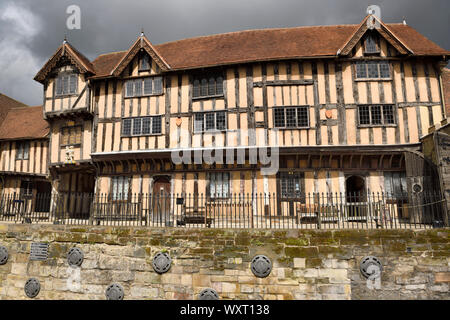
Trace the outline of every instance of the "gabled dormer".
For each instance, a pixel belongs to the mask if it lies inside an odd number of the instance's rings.
[[[91,110],[89,101],[89,85],[87,78],[95,74],[94,68],[88,59],[65,40],[55,53],[37,74],[34,79],[44,85],[44,118],[57,117],[80,113],[86,114],[90,114]]]
[[[164,92],[164,87],[162,74],[170,70],[170,66],[166,62],[143,33],[141,33],[140,37],[136,40],[119,62],[113,68],[110,75],[124,80],[125,92],[125,98],[129,98],[162,95]]]

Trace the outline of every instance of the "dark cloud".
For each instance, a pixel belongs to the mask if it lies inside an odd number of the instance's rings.
[[[382,12],[382,19],[386,22],[400,22],[405,18],[410,25],[445,49],[450,49],[450,40],[448,36],[450,4],[449,0],[376,0],[372,2],[355,0],[231,0],[223,1],[201,0],[154,0],[150,1],[134,0],[93,0],[89,1],[71,0],[54,1],[46,0],[0,0],[0,92],[4,93],[32,105],[40,104],[42,100],[42,87],[31,79],[61,43],[65,34],[73,45],[90,59],[94,59],[98,54],[115,51],[126,50],[136,38],[143,26],[146,34],[154,44],[197,36],[251,29],[313,25],[348,24],[358,24],[365,15],[366,7],[370,4],[380,5]],[[66,8],[73,3],[81,8],[81,30],[67,30],[66,25]],[[10,53],[4,54],[7,49]]]

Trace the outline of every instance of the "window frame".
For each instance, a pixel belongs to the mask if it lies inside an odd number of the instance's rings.
[[[206,111],[194,112],[193,117],[193,133],[196,134],[211,133],[215,133],[226,132],[228,129],[228,115],[227,111],[223,110],[217,110],[215,111]],[[220,114],[218,113],[222,113],[224,114],[225,124],[224,129],[217,129],[217,114]],[[214,129],[206,129],[207,114],[214,114]],[[203,114],[202,130],[200,131],[196,130],[196,116]]]
[[[150,55],[146,52],[144,52],[139,55],[138,68],[138,72],[147,72],[151,70],[151,59]],[[147,66],[146,68],[142,68],[142,63],[144,59],[145,56],[147,59]]]
[[[359,60],[353,63],[353,68],[354,80],[357,81],[392,81],[393,74],[393,69],[390,61],[388,60],[372,59],[374,60]],[[369,64],[371,63],[377,63],[378,77],[376,78],[372,78],[368,77],[369,75]],[[358,77],[358,73],[357,69],[360,64],[365,64],[366,76],[365,78],[361,77],[362,78]],[[387,64],[387,65],[389,69],[389,77],[381,77],[381,66],[383,63]]]
[[[123,202],[123,203],[132,201],[131,200],[131,177],[127,175],[116,175],[110,177],[110,201],[116,203]],[[124,183],[126,180],[126,184],[128,188],[129,189],[125,192],[119,193],[120,192],[115,193],[115,180],[116,184],[120,178],[122,185],[122,189],[124,189],[125,184]],[[125,197],[120,197],[119,195],[123,195]],[[119,186],[117,185],[116,185],[117,188]]]
[[[30,156],[30,141],[17,141],[16,144],[15,148],[16,150],[15,160],[29,160]],[[25,155],[25,150],[27,150],[27,152]],[[25,156],[26,154],[26,158]]]
[[[211,73],[199,74],[193,76],[192,81],[192,100],[197,100],[215,98],[224,97],[224,84],[225,78],[222,72],[215,73]],[[214,78],[215,89],[214,94],[210,94],[210,80]],[[217,93],[218,91],[217,81],[220,77],[222,81],[221,87],[221,93]],[[202,85],[206,80],[206,94],[202,94],[203,87]],[[196,88],[195,90],[196,81],[198,81],[199,85],[198,89],[199,95],[196,95]]]
[[[20,189],[20,197],[23,198],[30,198],[33,196],[34,182],[30,180],[21,180]],[[23,185],[26,185],[26,187],[23,187]]]
[[[367,34],[364,38],[364,45],[363,47],[364,55],[378,55],[381,53],[380,38],[378,35],[371,33],[372,34]],[[368,52],[367,49],[367,42],[368,38],[370,38],[374,39],[375,47],[376,47],[375,51],[371,52]]]
[[[230,172],[220,171],[222,172],[210,172],[208,176],[208,190],[207,195],[208,199],[212,201],[221,200],[227,200],[231,198],[231,193],[230,195],[231,187],[231,176]],[[216,176],[220,174],[221,176],[221,185],[222,183],[221,190],[225,189],[224,188],[224,181],[225,181],[222,177],[227,176],[227,189],[225,194],[222,190],[220,195],[222,196],[216,196],[219,195],[217,192],[214,192],[214,197],[212,193],[213,188],[212,187],[213,183],[211,182],[214,182],[214,191],[216,191],[217,187],[217,181],[219,181]],[[213,180],[211,178],[213,174],[217,178]]]
[[[395,104],[360,104],[358,105],[357,105],[358,127],[360,128],[377,127],[396,127],[397,125],[397,119],[396,115],[397,109]],[[372,107],[380,107],[381,124],[373,124],[372,117]],[[360,109],[362,107],[368,107],[369,109],[369,124],[361,124],[361,120]],[[392,107],[392,111],[393,119],[394,123],[385,123],[385,107]]]
[[[81,124],[76,124],[72,126],[62,126],[59,133],[60,135],[60,147],[63,148],[67,146],[75,146],[73,147],[81,146],[81,145],[83,141],[83,125]],[[64,130],[69,130],[69,133],[70,133],[71,130],[76,130],[76,128],[80,128],[80,142],[70,143],[70,139],[71,135],[69,134],[68,143],[66,144],[64,144],[62,140],[63,140]]]
[[[273,127],[274,129],[285,130],[306,129],[310,129],[310,106],[308,105],[303,105],[299,106],[276,106],[272,107]],[[299,109],[306,109],[307,121],[307,125],[305,126],[299,126],[298,122],[298,115]],[[295,109],[295,120],[296,126],[287,126],[287,114],[286,110],[289,109]],[[284,126],[277,126],[276,124],[276,120],[275,116],[276,110],[280,110],[283,109],[284,111]]]
[[[75,72],[62,72],[57,75],[54,79],[54,96],[59,98],[60,97],[72,96],[77,95],[79,94],[78,90],[78,86],[79,74]],[[70,92],[71,84],[71,77],[75,77],[75,88],[74,92]],[[68,78],[68,92],[64,92],[64,78]],[[61,93],[58,93],[58,86],[59,82],[61,85]]]
[[[164,93],[164,77],[160,75],[155,75],[157,76],[136,77],[129,78],[124,80],[124,98],[127,99],[143,97],[158,96],[165,94]],[[152,88],[151,93],[149,93],[145,94],[145,80],[148,79],[152,79]],[[155,79],[157,79],[160,78],[161,88],[160,92],[155,92],[155,87],[156,89],[155,83],[156,83]],[[135,82],[141,82],[141,92],[140,96],[135,94],[136,90],[136,87]],[[133,86],[133,94],[129,95],[128,89],[128,85],[131,81],[133,83],[132,88]]]
[[[305,176],[304,172],[292,172],[284,171],[278,173],[277,178],[279,182],[279,190],[280,200],[283,201],[296,200],[304,203],[306,201],[305,184]],[[286,178],[294,180],[294,187],[295,189],[296,179],[297,179],[300,186],[300,190],[299,193],[295,193],[295,192],[291,194],[287,193],[283,193],[283,185]],[[289,179],[287,183],[289,186]]]
[[[153,116],[132,117],[122,118],[121,123],[121,137],[139,137],[152,136],[156,136],[163,135],[162,130],[163,127],[162,122],[162,115],[151,115]],[[161,129],[159,133],[153,133],[153,119],[155,118],[160,118],[161,128],[160,126]],[[151,120],[149,125],[151,132],[147,134],[142,133],[143,131],[144,123],[144,119],[147,119],[145,118],[150,118]],[[140,131],[140,133],[136,134],[134,132],[134,124],[136,119],[140,119],[141,126]],[[123,128],[124,130],[124,121],[129,121],[127,120],[131,121],[130,130],[130,134],[125,134]]]

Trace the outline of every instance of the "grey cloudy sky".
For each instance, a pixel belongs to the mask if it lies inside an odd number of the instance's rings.
[[[42,86],[33,80],[34,76],[61,43],[66,33],[70,43],[92,60],[101,53],[125,50],[133,43],[143,27],[147,36],[155,44],[191,37],[251,29],[289,27],[315,25],[354,24],[360,23],[369,4],[379,5],[382,10],[382,20],[387,23],[401,22],[404,16],[408,24],[445,49],[450,49],[450,0],[375,0],[371,1],[351,0],[229,0],[222,1],[206,0],[89,0],[0,0],[0,92],[31,105],[42,105]],[[73,3],[81,8],[81,30],[66,29],[67,7]]]

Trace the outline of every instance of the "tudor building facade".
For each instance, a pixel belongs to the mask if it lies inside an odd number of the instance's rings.
[[[429,189],[434,186],[434,173],[422,156],[420,138],[428,133],[428,128],[440,122],[447,117],[442,96],[441,72],[450,54],[407,25],[380,23],[372,28],[368,20],[377,18],[368,16],[358,25],[308,27],[247,31],[182,40],[154,46],[143,34],[133,43],[129,50],[101,55],[91,62],[65,41],[34,78],[44,86],[43,116],[50,124],[48,168],[55,192],[91,192],[112,194],[112,200],[130,201],[131,193],[202,194],[209,201],[222,201],[233,194],[262,193],[277,193],[281,198],[277,214],[290,214],[289,200],[303,201],[301,194],[311,192],[365,193],[372,192],[411,192],[415,183]],[[227,163],[224,155],[222,163],[193,163],[175,164],[170,157],[173,150],[208,151],[212,149],[231,150],[236,157],[238,150],[245,150],[245,163]],[[277,174],[263,175],[260,169],[265,165],[251,163],[249,156],[251,150],[274,144],[279,145],[279,169]]]

